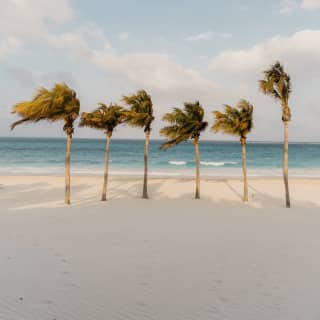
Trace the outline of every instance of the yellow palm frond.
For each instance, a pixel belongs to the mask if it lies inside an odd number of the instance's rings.
[[[71,134],[73,133],[73,124],[80,112],[80,102],[76,95],[75,91],[69,88],[66,84],[62,83],[63,84],[58,83],[50,90],[44,88],[40,88],[32,100],[19,103],[14,106],[12,112],[21,117],[22,119],[13,123],[10,128],[14,129],[19,124],[27,122],[37,122],[42,120],[46,120],[51,122],[60,121],[60,120],[64,121],[64,130]]]

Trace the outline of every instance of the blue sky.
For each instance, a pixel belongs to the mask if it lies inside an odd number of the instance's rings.
[[[234,104],[241,98],[249,99],[255,106],[255,127],[250,140],[282,140],[282,129],[280,107],[271,99],[259,94],[257,83],[263,69],[278,59],[283,63],[288,73],[292,76],[293,92],[290,103],[294,117],[289,130],[292,140],[320,141],[320,130],[318,123],[320,116],[319,98],[320,62],[320,0],[275,0],[269,1],[167,0],[160,1],[134,0],[106,1],[64,0],[0,0],[0,85],[2,89],[0,131],[0,136],[64,136],[60,126],[43,124],[23,126],[10,133],[9,124],[14,118],[10,113],[13,103],[30,98],[41,84],[49,87],[58,81],[64,81],[75,88],[81,100],[83,111],[91,110],[100,102],[119,101],[122,95],[144,87],[152,94],[157,119],[152,136],[157,139],[162,115],[174,106],[181,106],[183,101],[199,99],[205,107],[208,121],[212,122],[211,111],[222,108],[223,103]],[[143,137],[143,131],[121,126],[114,137]],[[100,133],[87,129],[77,129],[75,136],[80,137],[99,137]],[[203,136],[208,139],[224,139],[228,137],[207,133]]]

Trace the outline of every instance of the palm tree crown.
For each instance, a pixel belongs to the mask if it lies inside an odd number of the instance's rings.
[[[279,63],[281,62],[277,62],[268,69],[264,71],[264,79],[259,81],[260,89],[264,94],[269,95],[280,101],[282,105],[282,121],[291,121],[291,113],[288,104],[289,99],[291,92],[291,83],[290,76],[285,72],[283,66]]]
[[[146,132],[151,130],[151,124],[154,120],[153,111],[153,106],[152,102],[151,97],[145,90],[141,90],[136,93],[130,96],[123,96],[123,101],[131,108],[126,113],[126,120],[128,124],[134,127],[139,127],[144,128],[145,133]]]
[[[100,103],[98,108],[91,112],[84,112],[82,113],[79,126],[82,127],[88,127],[100,130],[104,130],[109,133],[112,133],[115,127],[122,123],[124,120],[125,115],[124,114],[124,109],[120,106],[111,104],[110,106]]]
[[[253,126],[253,106],[249,102],[245,100],[241,100],[236,107],[232,107],[228,105],[224,105],[225,112],[214,111],[213,113],[215,118],[215,121],[211,129],[215,132],[221,131],[227,134],[238,136],[244,139],[251,130]]]
[[[201,132],[205,130],[208,124],[207,122],[203,121],[204,117],[204,110],[198,100],[194,103],[184,103],[184,109],[174,108],[173,112],[165,114],[162,120],[169,122],[171,125],[167,126],[160,130],[160,135],[167,136],[169,140],[162,145],[160,149],[167,149],[189,139],[194,139],[200,137]]]
[[[50,90],[44,88],[40,88],[37,93],[31,101],[27,101],[16,104],[13,109],[13,113],[18,114],[22,119],[12,124],[10,129],[14,129],[16,126],[25,122],[37,122],[41,120],[46,120],[52,122],[63,120],[64,124],[63,130],[68,134],[72,135],[74,130],[73,124],[80,112],[80,102],[76,95],[75,91],[73,90],[63,83],[64,84],[57,84]]]

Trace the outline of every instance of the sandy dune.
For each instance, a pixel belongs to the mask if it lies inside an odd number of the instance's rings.
[[[197,201],[190,199],[193,194],[193,181],[151,180],[150,194],[153,199],[148,201],[138,199],[141,188],[140,181],[133,179],[113,179],[110,191],[111,200],[106,203],[99,202],[100,178],[76,177],[73,182],[73,204],[70,208],[63,205],[63,179],[52,177],[1,177],[0,182],[0,201],[1,205],[0,222],[0,320],[47,320],[160,319],[269,320],[320,319],[319,295],[320,245],[319,227],[320,223],[319,198],[320,182],[316,180],[292,180],[292,191],[295,208],[288,210],[283,208],[281,180],[265,180],[259,179],[251,181],[250,194],[253,200],[250,206],[241,204],[239,197],[242,186],[238,180],[205,181],[202,185],[203,200]]]

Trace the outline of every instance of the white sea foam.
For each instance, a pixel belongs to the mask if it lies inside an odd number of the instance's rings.
[[[238,163],[236,162],[231,162],[233,161],[225,162],[214,162],[204,161],[199,162],[202,164],[200,165],[209,166],[223,166],[227,164],[233,165]]]
[[[174,165],[180,166],[185,165],[188,163],[185,161],[169,161],[169,164]]]
[[[9,167],[0,167],[0,176],[17,176],[21,175],[42,176],[64,176],[64,166],[50,167],[31,167],[26,166],[16,167],[11,166]],[[219,162],[214,162],[214,164],[202,164],[203,166],[201,173],[202,178],[223,178],[227,177],[238,178],[242,178],[242,172],[241,168],[229,167],[223,165],[219,165]],[[169,168],[151,168],[149,173],[150,177],[164,178],[169,177],[194,177],[194,162],[191,168],[184,165],[188,162],[182,161],[174,161],[182,164],[173,165]],[[248,177],[282,177],[282,172],[281,168],[248,168]],[[71,174],[74,176],[103,176],[103,168],[99,166],[84,167],[78,166],[71,166]],[[320,168],[289,168],[291,178],[320,178]],[[128,176],[137,177],[143,175],[143,167],[139,168],[111,168],[109,172],[110,176]],[[225,165],[227,162],[223,162]]]

